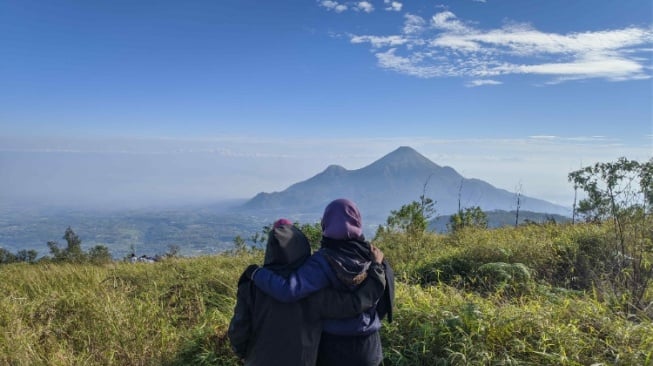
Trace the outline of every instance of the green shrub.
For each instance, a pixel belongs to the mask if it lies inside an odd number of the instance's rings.
[[[476,282],[486,291],[490,292],[503,291],[513,295],[520,295],[532,288],[532,281],[530,271],[524,264],[518,263],[511,264],[500,262],[482,264],[476,271],[475,276]]]

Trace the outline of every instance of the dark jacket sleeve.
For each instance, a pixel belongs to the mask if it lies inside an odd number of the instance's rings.
[[[252,336],[252,313],[251,308],[253,292],[253,283],[250,281],[239,281],[236,303],[233,316],[228,329],[228,335],[231,343],[232,349],[239,358],[245,358],[249,341]]]
[[[386,283],[385,273],[382,265],[372,264],[368,272],[368,277],[358,289],[352,292],[339,291],[332,288],[324,289],[316,294],[319,300],[320,314],[322,318],[332,318],[336,319],[353,317],[373,307],[382,295],[383,295]]]
[[[385,271],[386,284],[385,291],[379,302],[377,306],[377,313],[382,320],[386,315],[388,322],[392,322],[393,318],[394,296],[394,274],[393,270],[388,262],[384,259],[383,264]]]
[[[301,267],[287,277],[285,277],[267,268],[263,267],[256,271],[253,277],[253,280],[257,287],[265,293],[282,302],[294,302],[310,295],[330,285],[329,279],[324,269],[328,265],[323,257],[316,253],[303,263]]]

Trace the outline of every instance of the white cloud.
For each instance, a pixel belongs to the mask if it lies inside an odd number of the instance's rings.
[[[353,43],[369,43],[375,48],[386,46],[398,46],[406,43],[408,40],[399,36],[390,36],[386,37],[372,36],[352,36],[350,40],[352,44]]]
[[[356,4],[356,8],[361,11],[363,11],[367,13],[370,13],[375,10],[374,9],[373,5],[370,2],[366,1],[361,1]]]
[[[336,13],[340,13],[345,11],[348,9],[347,5],[339,3],[335,1],[328,0],[324,0],[319,3],[321,6],[329,10],[335,11]]]
[[[413,15],[408,13],[404,15],[405,20],[403,29],[403,33],[407,35],[419,33],[423,31],[426,24],[426,22],[421,16]]]
[[[502,82],[494,80],[488,79],[479,79],[477,80],[473,80],[467,83],[468,88],[469,87],[475,87],[489,85],[499,85],[503,84]]]
[[[544,140],[560,142],[562,143],[567,142],[588,142],[597,143],[602,142],[613,143],[617,143],[620,141],[616,139],[611,139],[604,136],[578,136],[564,137],[552,135],[534,135],[527,137],[530,139],[544,141]]]
[[[643,72],[643,65],[630,60],[615,58],[606,56],[590,60],[576,60],[571,62],[559,63],[545,63],[537,65],[510,65],[505,68],[498,68],[510,73],[542,74],[559,76],[565,80],[578,79],[582,79],[594,77],[598,77],[616,81],[641,78],[646,78]]]
[[[495,29],[480,29],[473,22],[460,20],[453,12],[446,10],[436,13],[428,22],[422,17],[408,13],[404,15],[403,26],[399,35],[349,35],[353,44],[369,43],[374,50],[380,67],[406,74],[425,78],[442,77],[472,77],[481,79],[494,78],[504,75],[524,74],[550,77],[549,83],[559,83],[564,81],[597,78],[613,81],[651,79],[651,47],[653,43],[653,28],[643,28],[633,27],[563,34],[538,31],[532,25],[511,23]]]
[[[408,58],[396,55],[395,53],[396,49],[392,48],[384,52],[380,52],[375,54],[381,67],[418,77],[424,78],[428,78],[442,76],[446,76],[437,66],[420,66],[415,62]]]
[[[394,11],[398,12],[402,10],[403,4],[400,2],[388,0],[384,0],[384,4],[388,5],[385,8],[386,11]]]
[[[469,31],[469,28],[459,21],[453,12],[447,11],[435,14],[432,18],[431,21],[434,28],[439,29],[450,31],[457,33],[465,33]]]

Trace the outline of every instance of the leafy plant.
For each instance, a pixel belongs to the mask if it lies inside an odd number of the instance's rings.
[[[608,296],[624,310],[641,310],[650,306],[643,298],[653,277],[653,239],[651,225],[653,210],[653,159],[642,163],[622,157],[615,162],[600,163],[569,173],[569,180],[586,193],[587,197],[579,202],[578,211],[587,221],[611,224],[612,236],[607,244],[609,251],[607,257],[602,260],[607,269],[597,277],[594,282],[604,295]]]
[[[462,229],[466,227],[473,227],[485,229],[488,225],[487,215],[485,214],[479,206],[474,206],[476,207],[466,208],[458,212],[450,217],[450,221],[448,227],[450,231],[455,232]]]
[[[392,210],[386,222],[387,231],[404,232],[409,236],[413,238],[417,238],[425,232],[428,227],[428,222],[435,214],[435,201],[421,194],[419,201],[414,201],[408,204],[404,205],[398,210]]]

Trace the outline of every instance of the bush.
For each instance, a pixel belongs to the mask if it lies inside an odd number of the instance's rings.
[[[524,264],[518,263],[508,264],[510,263],[497,262],[493,263],[487,263],[482,265],[476,270],[475,277],[475,281],[484,291],[491,292],[502,291],[514,295],[522,294],[532,288],[532,283],[530,271]]]

